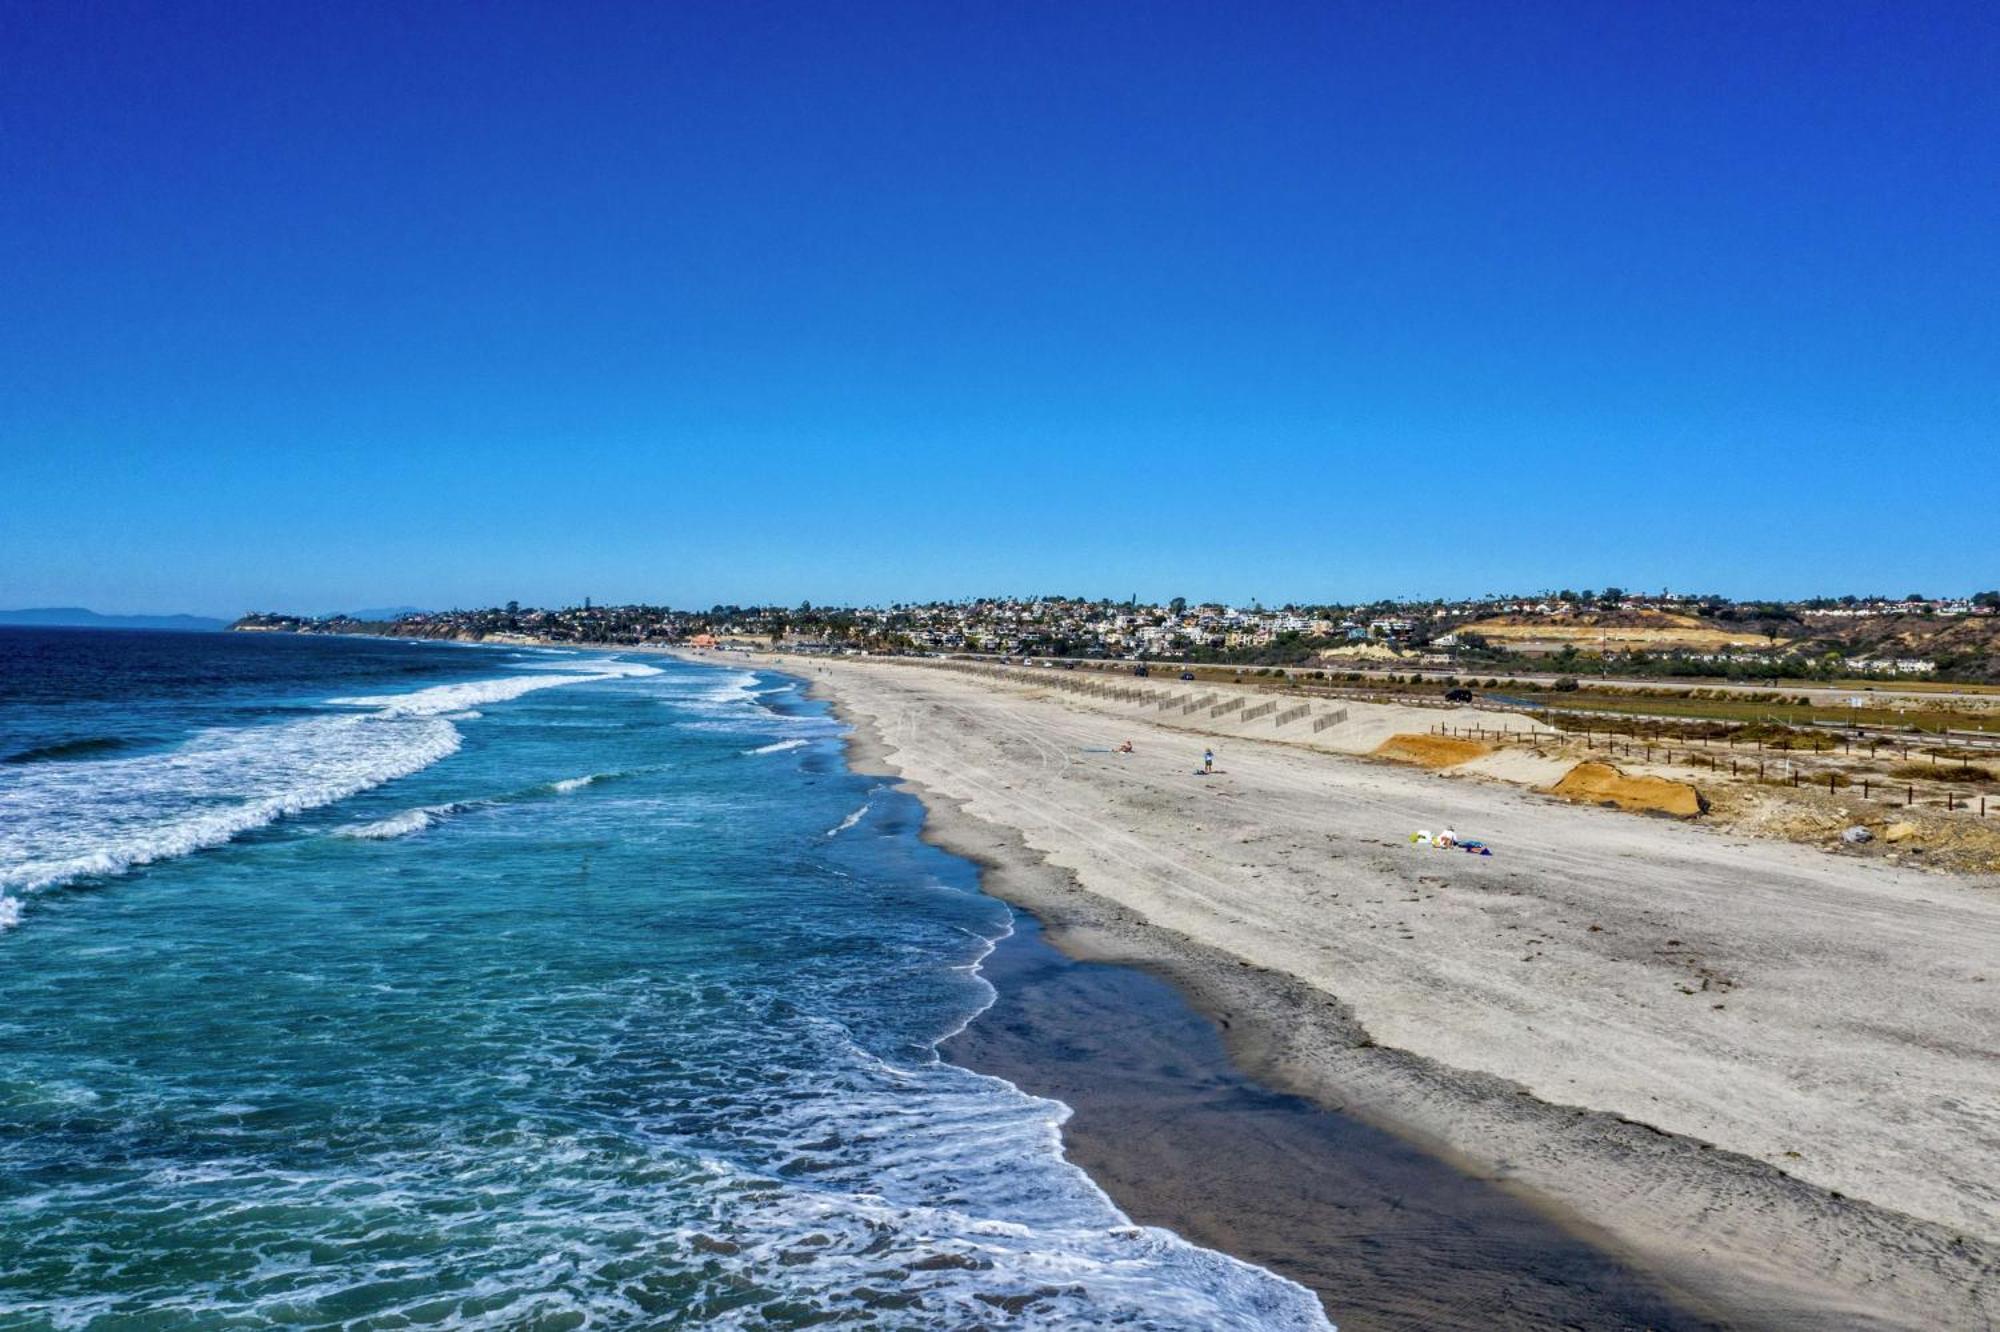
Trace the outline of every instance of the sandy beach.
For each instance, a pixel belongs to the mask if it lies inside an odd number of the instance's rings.
[[[1630,1264],[1685,1308],[1731,1326],[1992,1327],[2000,1268],[2000,1001],[2000,892],[1992,882],[1830,857],[1812,849],[1556,800],[1521,787],[1170,724],[1110,701],[891,661],[793,661],[857,728],[854,761],[902,776],[931,807],[937,840],[988,865],[988,889],[1033,911],[1068,955],[1136,964],[1164,977],[1220,1024],[1235,1062],[1266,1085],[1360,1118],[1517,1196],[1574,1235]],[[1451,825],[1494,846],[1491,858],[1412,847],[1410,830]],[[1205,744],[1217,749],[1217,774],[1194,777]]]

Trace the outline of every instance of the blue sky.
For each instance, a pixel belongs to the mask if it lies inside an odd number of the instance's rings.
[[[1030,592],[1312,600],[1611,584],[1762,593],[1966,591],[2000,584],[2000,6],[1908,3],[1246,4],[67,4],[0,0],[0,605],[84,604],[109,611],[609,600],[834,602]]]

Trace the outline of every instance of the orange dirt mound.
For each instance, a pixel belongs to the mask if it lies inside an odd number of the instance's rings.
[[[1432,768],[1445,768],[1466,762],[1492,752],[1491,746],[1472,740],[1412,733],[1392,735],[1373,751],[1375,755]]]
[[[1693,785],[1664,778],[1627,776],[1611,764],[1587,761],[1578,764],[1547,790],[1557,795],[1642,812],[1657,812],[1690,819],[1705,812],[1706,802]]]

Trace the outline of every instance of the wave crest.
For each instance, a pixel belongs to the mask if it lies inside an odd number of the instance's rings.
[[[0,782],[9,817],[0,824],[0,929],[19,922],[23,895],[81,879],[106,877],[217,846],[280,819],[335,803],[421,770],[458,751],[462,738],[451,720],[477,705],[501,702],[549,687],[660,674],[656,667],[607,659],[578,662],[579,670],[441,685],[404,694],[340,698],[328,703],[369,712],[309,715],[301,720],[208,730],[169,751],[91,761],[56,761],[55,754],[12,768]],[[442,805],[340,830],[351,837],[407,836],[455,809]]]
[[[470,711],[482,705],[508,701],[539,690],[595,680],[633,678],[660,674],[659,668],[614,660],[579,663],[584,669],[560,673],[523,675],[431,687],[405,694],[375,695],[328,699],[330,705],[378,709],[384,717],[430,717]]]
[[[0,763],[13,765],[78,759],[92,754],[103,753],[131,747],[133,742],[118,736],[92,736],[35,746],[6,756]]]
[[[479,801],[466,801],[414,808],[376,821],[344,825],[333,830],[333,835],[362,840],[388,840],[423,831],[454,815],[482,807],[491,802]]]
[[[827,830],[825,836],[829,838],[835,837],[857,825],[869,812],[872,807],[872,801],[868,801],[848,815],[836,826]]]

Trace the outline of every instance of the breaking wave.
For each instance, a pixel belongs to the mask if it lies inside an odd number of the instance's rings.
[[[453,725],[437,717],[398,721],[384,715],[320,717],[301,722],[205,732],[170,753],[95,762],[39,765],[5,787],[6,800],[17,815],[0,834],[0,891],[33,891],[85,877],[102,877],[218,845],[286,816],[325,806],[427,767],[459,749],[460,738]]]
[[[599,782],[618,777],[619,773],[605,772],[564,779],[510,794],[488,798],[456,801],[407,809],[380,819],[341,825],[330,830],[334,836],[366,840],[391,840],[424,831],[458,815],[512,804],[552,794],[567,794]]]
[[[491,801],[463,801],[410,809],[377,821],[345,825],[332,830],[336,836],[367,840],[388,840],[423,831],[452,816],[490,805]]]
[[[134,743],[122,737],[110,736],[87,737],[35,746],[6,756],[0,763],[21,764],[78,759],[91,755],[128,748]]]
[[[534,691],[598,679],[631,678],[661,674],[659,668],[636,663],[607,660],[580,662],[578,670],[556,674],[535,674],[431,687],[411,693],[328,699],[329,705],[376,708],[385,717],[435,717],[464,712],[482,705],[509,701]]]
[[[840,823],[826,831],[825,837],[832,838],[856,826],[869,812],[872,807],[872,802],[865,802],[858,808],[845,817]]]
[[[781,752],[805,746],[811,742],[807,738],[793,737],[742,751],[746,755],[763,755]]]
[[[287,817],[321,808],[422,770],[459,750],[462,738],[451,720],[476,704],[493,704],[551,687],[659,674],[656,667],[610,660],[583,660],[576,670],[436,686],[408,693],[329,700],[344,711],[308,713],[306,719],[202,731],[173,750],[90,761],[64,761],[53,756],[15,766],[0,782],[0,798],[9,814],[0,824],[0,930],[19,923],[24,895],[86,878],[102,878],[213,847]],[[343,829],[346,835],[376,838],[403,836],[436,822],[450,807],[435,807]]]

